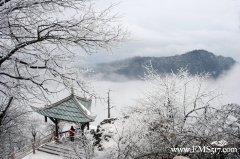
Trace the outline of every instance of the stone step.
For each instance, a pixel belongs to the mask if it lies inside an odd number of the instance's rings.
[[[59,153],[59,152],[48,149],[41,147],[37,149],[39,150],[37,151],[40,151],[51,154],[55,155],[59,155],[60,157],[61,153]]]
[[[64,147],[51,144],[45,144],[47,145],[43,145],[43,147],[47,147],[46,148],[58,150],[62,152],[72,152],[74,151],[69,148]]]
[[[68,150],[67,152],[60,149],[55,148],[48,146],[45,145],[40,148],[46,149],[57,152],[58,153],[68,153]]]
[[[47,143],[49,144],[46,144],[38,148],[38,151],[40,151],[51,154],[56,155],[67,157],[74,159],[77,159],[78,158],[76,153],[68,147],[66,146],[59,146],[62,144],[51,143]]]

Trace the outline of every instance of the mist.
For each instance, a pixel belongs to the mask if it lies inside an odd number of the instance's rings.
[[[107,118],[107,93],[110,88],[110,105],[114,107],[111,110],[111,117],[122,117],[123,112],[127,112],[128,108],[136,104],[138,100],[142,97],[144,92],[148,87],[145,81],[139,80],[130,80],[126,78],[122,78],[116,74],[116,76],[111,79],[116,79],[115,81],[101,80],[96,80],[91,82],[91,89],[94,90],[101,99],[93,100],[92,105],[92,110],[93,114],[98,115],[93,125],[98,125],[103,119]],[[224,73],[216,80],[208,80],[208,84],[211,88],[209,89],[218,89],[219,92],[223,94],[221,100],[221,105],[232,103],[240,104],[240,65],[236,64],[232,69]],[[57,95],[53,96],[54,102],[58,101],[64,98],[69,95],[70,91],[64,91]],[[77,90],[76,91],[76,95],[82,96]],[[42,105],[38,107],[42,107]]]
[[[147,84],[143,81],[137,80],[130,80],[122,82],[116,81],[96,81],[92,83],[95,90],[101,97],[105,98],[105,100],[98,100],[92,103],[92,112],[97,115],[96,122],[95,120],[94,124],[99,124],[103,119],[107,118],[107,93],[110,88],[110,94],[111,106],[115,106],[111,111],[111,117],[121,117],[123,112],[125,113],[129,106],[136,104],[137,100],[142,97],[143,93],[147,88]],[[222,94],[221,101],[222,105],[232,103],[240,104],[240,64],[236,64],[230,71],[224,73],[222,76],[215,80],[211,80],[207,81],[207,83],[211,89],[216,89]]]
[[[221,90],[222,90],[224,97],[224,101],[230,103],[235,103],[240,104],[240,65],[238,64],[236,64],[231,70],[225,73],[215,82],[215,86],[216,86]]]

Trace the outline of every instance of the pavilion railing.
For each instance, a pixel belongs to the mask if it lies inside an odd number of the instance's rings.
[[[33,152],[33,143],[29,143],[19,150],[15,151],[12,156],[12,159],[21,159],[29,154]],[[47,135],[38,140],[35,144],[35,147],[36,149],[42,145],[47,143],[53,140],[53,136],[54,135],[50,134],[48,135]]]
[[[60,141],[62,139],[68,138],[69,137],[68,133],[69,135],[69,130],[61,132],[59,132]],[[77,135],[81,136],[82,134],[81,128],[77,128],[76,130],[76,134],[75,137],[79,136]]]
[[[31,143],[29,143],[19,150],[14,151],[14,153],[12,155],[12,159],[21,159],[29,154],[33,152],[33,144]],[[52,133],[50,134],[49,134],[43,137],[35,142],[35,149],[36,149],[41,146],[54,140],[54,137]],[[63,140],[65,140],[69,138],[69,131],[62,131],[64,132],[60,132],[59,135],[60,141]],[[77,131],[82,129],[80,129],[80,128],[76,130],[78,133],[80,137],[80,135],[81,131]],[[74,136],[77,138],[78,135]]]

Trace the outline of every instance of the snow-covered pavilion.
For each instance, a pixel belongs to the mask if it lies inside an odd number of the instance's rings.
[[[38,113],[44,116],[45,118],[45,122],[47,122],[48,117],[55,125],[55,137],[58,138],[59,134],[58,125],[60,121],[74,122],[75,123],[81,124],[81,128],[83,132],[84,129],[86,125],[89,130],[89,123],[94,121],[96,117],[97,116],[92,115],[91,110],[91,105],[92,101],[91,99],[83,98],[77,96],[72,92],[73,93],[69,96],[53,104],[45,106],[46,107],[40,108],[32,107],[33,110]]]

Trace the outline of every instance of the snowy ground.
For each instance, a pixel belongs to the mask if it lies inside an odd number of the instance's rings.
[[[23,158],[24,159],[63,159],[61,156],[53,155],[39,151],[36,151],[36,154],[32,154],[32,153]]]

